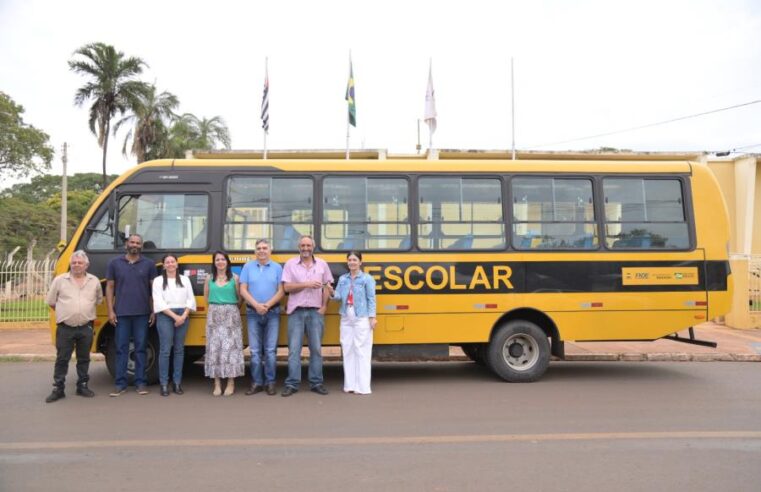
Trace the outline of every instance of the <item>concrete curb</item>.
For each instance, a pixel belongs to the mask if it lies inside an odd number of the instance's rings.
[[[609,361],[644,362],[648,361],[653,362],[761,362],[761,354],[741,354],[719,353],[698,353],[694,354],[684,353],[654,353],[650,354],[630,353],[603,353],[599,354],[575,354],[566,356],[565,361]]]
[[[596,353],[592,354],[570,354],[563,360],[569,362],[761,362],[761,354],[700,353],[695,354],[683,353],[654,353],[650,354],[634,353]],[[52,362],[56,359],[55,355],[27,354],[1,354],[0,362]],[[450,356],[449,359],[439,359],[435,362],[467,362],[471,360],[465,356]],[[340,356],[323,356],[323,361],[338,362],[342,361]],[[91,361],[105,361],[103,354],[96,353],[91,355]],[[400,362],[425,362],[429,360],[405,360]],[[287,357],[278,356],[278,361],[283,362],[287,361]],[[559,360],[553,358],[553,362]]]

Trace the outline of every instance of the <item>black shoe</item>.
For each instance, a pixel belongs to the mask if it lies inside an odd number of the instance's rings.
[[[276,394],[276,390],[275,385],[274,383],[270,383],[266,385],[266,393],[271,396]]]
[[[183,388],[182,388],[181,384],[177,383],[173,383],[172,387],[172,391],[176,394],[180,395],[184,394]]]
[[[91,398],[95,396],[95,393],[91,390],[88,387],[87,383],[82,383],[77,385],[76,394],[83,397]]]
[[[321,395],[326,395],[328,394],[328,390],[321,384],[313,387],[309,390],[311,391]]]
[[[136,391],[138,395],[146,395],[150,393],[150,392],[145,385],[140,385],[136,387]]]
[[[63,389],[61,388],[54,388],[50,395],[45,399],[46,403],[51,403],[57,401],[57,400],[65,398],[65,394]]]
[[[169,395],[169,390],[168,385],[160,385],[160,393],[162,397],[170,396]]]
[[[258,393],[264,391],[264,387],[262,385],[256,384],[252,384],[249,389],[244,393],[247,395],[253,395]]]
[[[281,393],[282,398],[283,397],[288,397],[294,394],[299,391],[295,388],[290,386],[285,386],[285,387]]]

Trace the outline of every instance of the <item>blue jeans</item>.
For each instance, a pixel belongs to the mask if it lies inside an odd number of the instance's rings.
[[[173,352],[173,371],[172,380],[174,384],[180,384],[182,380],[185,338],[188,330],[189,319],[186,319],[184,323],[179,327],[175,327],[175,320],[163,313],[158,313],[156,319],[156,325],[159,337],[160,346],[158,362],[159,366],[159,380],[161,385],[168,385],[169,379],[169,366],[170,352]],[[184,312],[184,308],[171,309],[175,314],[180,315]]]
[[[279,326],[280,309],[276,308],[269,311],[264,315],[259,315],[255,310],[247,309],[247,319],[249,343],[251,354],[251,375],[254,385],[275,384],[276,374],[276,355]],[[264,366],[261,365],[264,360]]]
[[[288,317],[288,345],[289,349],[288,362],[288,376],[285,381],[285,385],[293,388],[298,389],[301,379],[301,353],[304,334],[306,333],[310,352],[308,376],[311,389],[323,383],[321,345],[324,329],[324,316],[318,313],[317,308],[296,308]]]
[[[136,386],[142,386],[146,385],[145,373],[146,359],[146,343],[149,321],[149,314],[143,315],[118,316],[115,330],[116,352],[117,350],[116,365],[116,373],[115,384],[117,388],[126,388],[128,384],[127,375],[130,339],[133,339],[135,347],[135,369],[134,382]]]

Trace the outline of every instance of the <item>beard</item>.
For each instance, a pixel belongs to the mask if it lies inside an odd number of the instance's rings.
[[[137,255],[141,252],[141,248],[139,247],[129,247],[128,246],[127,251],[130,255]]]

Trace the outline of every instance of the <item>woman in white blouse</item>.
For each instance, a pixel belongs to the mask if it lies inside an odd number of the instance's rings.
[[[163,266],[162,274],[155,278],[152,285],[154,311],[157,315],[156,324],[159,336],[160,347],[158,360],[159,364],[159,370],[160,392],[161,396],[169,396],[169,358],[173,346],[173,392],[179,395],[184,393],[181,384],[183,368],[185,339],[187,332],[190,312],[196,310],[196,301],[190,281],[186,276],[178,274],[178,265],[177,256],[168,253],[162,260]]]

